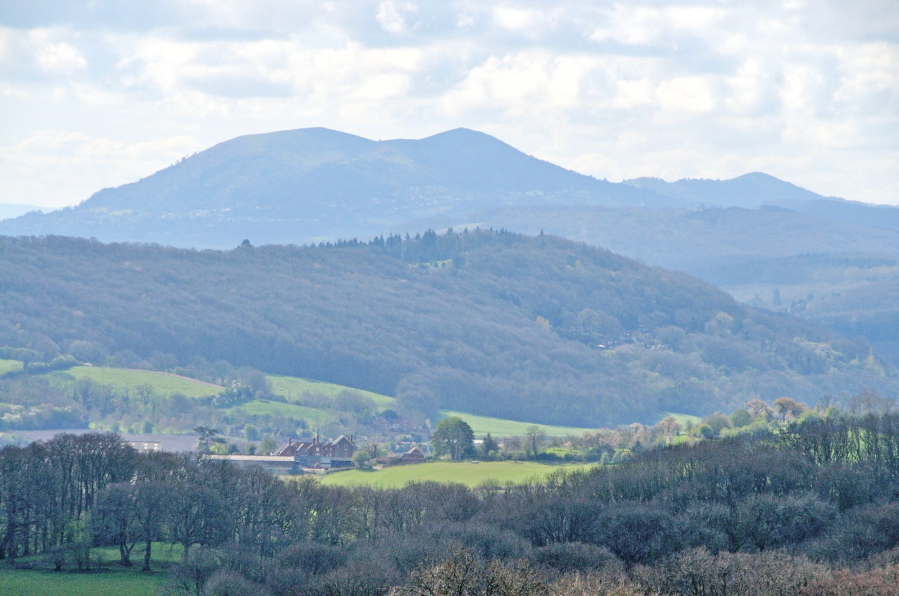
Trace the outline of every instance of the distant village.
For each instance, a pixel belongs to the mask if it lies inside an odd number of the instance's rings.
[[[324,439],[317,434],[307,437],[290,437],[273,451],[266,453],[248,454],[232,453],[222,454],[210,453],[202,435],[197,448],[205,459],[229,461],[241,467],[258,466],[272,473],[282,475],[319,474],[338,469],[351,468],[356,465],[388,466],[421,463],[425,461],[430,451],[427,442],[430,436],[430,421],[418,424],[409,416],[390,414],[376,417],[368,428],[370,435],[360,439],[355,434],[341,435],[333,439]],[[370,457],[371,445],[382,445],[386,444],[400,446],[402,450],[398,452],[386,452]],[[363,439],[367,449],[363,458],[358,457]],[[145,450],[153,450],[152,446],[136,446]],[[419,441],[410,440],[412,436]]]

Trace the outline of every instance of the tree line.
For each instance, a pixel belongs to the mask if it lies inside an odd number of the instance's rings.
[[[473,488],[449,484],[413,483],[401,489],[325,487],[312,478],[284,481],[261,471],[185,455],[135,452],[114,435],[61,435],[48,442],[0,449],[0,557],[8,562],[38,556],[60,570],[89,564],[92,546],[117,546],[121,565],[130,565],[134,545],[144,545],[144,567],[151,564],[150,552],[161,542],[179,545],[184,556],[170,572],[173,592],[215,595],[251,590],[259,594],[318,594],[351,595],[484,593],[501,595],[614,593],[621,594],[893,594],[899,563],[899,413],[853,415],[832,409],[826,416],[792,421],[781,433],[759,436],[751,433],[681,446],[658,447],[619,463],[580,472],[558,471],[543,482]]]

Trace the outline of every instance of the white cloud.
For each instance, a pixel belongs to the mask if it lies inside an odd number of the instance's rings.
[[[68,72],[85,68],[87,66],[87,62],[83,55],[72,45],[66,43],[46,44],[38,50],[35,56],[37,62],[42,70],[50,72]]]
[[[392,0],[383,0],[378,7],[376,18],[382,29],[390,33],[397,34],[403,33],[407,30],[406,18],[407,14],[417,11],[417,6],[412,3],[399,3]]]
[[[1,200],[57,205],[80,201],[97,189],[145,175],[188,153],[240,134],[306,126],[327,126],[375,138],[419,137],[462,125],[486,131],[532,154],[602,177],[617,179],[642,175],[726,177],[761,169],[827,194],[899,203],[899,171],[895,169],[899,118],[899,20],[867,5],[847,8],[834,2],[761,3],[741,0],[724,4],[681,0],[624,2],[567,0],[531,3],[496,0],[453,0],[444,3],[401,0],[276,0],[262,5],[252,0],[200,0],[171,6],[161,3],[134,5],[127,15],[100,5],[88,17],[63,10],[51,2],[32,4],[34,29],[0,25],[0,104],[0,175],[6,191]]]
[[[707,78],[694,76],[692,77],[679,77],[660,81],[656,91],[656,97],[661,108],[668,111],[679,111],[700,113],[710,111],[716,106],[716,99],[712,84]]]

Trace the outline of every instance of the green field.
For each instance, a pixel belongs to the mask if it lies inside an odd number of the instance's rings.
[[[356,392],[373,400],[380,409],[392,408],[395,398],[363,390],[325,382],[304,379],[296,377],[273,375],[265,375],[272,387],[273,393],[282,395],[290,401],[297,400],[306,392],[315,395],[322,395],[333,398],[342,392],[347,390]]]
[[[668,412],[664,412],[659,415],[659,421],[668,416],[674,417],[678,423],[682,426],[686,426],[687,422],[691,422],[695,425],[700,423],[701,417],[697,416],[677,413]]]
[[[156,596],[166,581],[165,569],[180,558],[181,551],[180,547],[173,548],[168,544],[154,543],[152,561],[153,572],[145,574],[140,571],[142,564],[144,551],[142,545],[136,546],[132,552],[131,559],[134,565],[129,569],[122,568],[115,564],[119,557],[118,548],[101,548],[93,549],[93,555],[101,554],[109,564],[108,570],[84,573],[66,572],[56,572],[48,570],[23,570],[6,569],[0,570],[0,595],[36,596],[118,596],[126,594],[130,596]]]
[[[461,418],[469,424],[477,436],[482,436],[488,433],[495,437],[519,435],[524,435],[527,429],[536,423],[509,420],[475,415],[447,410],[440,410],[441,417],[448,417],[452,416]],[[565,436],[574,435],[579,436],[586,432],[591,432],[596,429],[536,424],[548,436]]]
[[[10,372],[22,369],[22,362],[13,360],[0,359],[0,375]]]
[[[58,573],[50,571],[18,570],[5,570],[0,573],[0,595],[32,596],[120,596],[126,594],[130,596],[155,596],[166,579],[162,573],[142,574],[133,571],[113,568],[109,571],[96,573]]]
[[[263,400],[254,400],[234,407],[233,410],[239,410],[247,414],[263,416],[268,415],[278,417],[286,417],[290,418],[321,421],[327,413],[322,410],[293,404]]]
[[[473,488],[488,481],[503,484],[508,482],[521,483],[534,478],[541,479],[558,470],[577,470],[589,468],[591,465],[550,465],[533,462],[514,462],[504,461],[475,463],[465,462],[436,462],[390,467],[379,470],[351,470],[328,474],[322,480],[323,484],[335,486],[365,485],[383,488],[400,488],[413,481],[431,481],[464,484]]]
[[[166,396],[178,393],[191,398],[198,398],[220,393],[224,389],[219,386],[189,378],[165,373],[141,370],[83,366],[77,366],[63,372],[51,373],[54,377],[65,379],[71,378],[78,379],[87,378],[104,385],[110,385],[119,390],[126,390],[133,391],[140,385],[151,385],[157,395]]]

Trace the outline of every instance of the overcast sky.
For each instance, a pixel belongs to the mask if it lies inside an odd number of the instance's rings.
[[[760,170],[826,195],[899,205],[899,3],[894,0],[679,2],[498,1],[314,0],[65,1],[0,2],[0,202],[60,206],[82,202],[98,189],[137,180],[190,154],[238,135],[321,125],[371,138],[418,138],[462,126],[487,132],[530,154],[584,173],[615,181],[636,176],[725,178]]]

